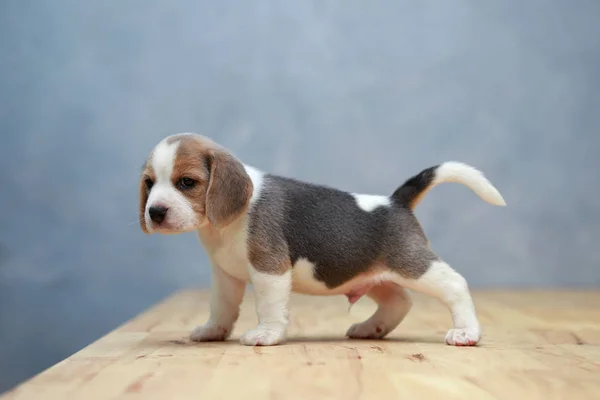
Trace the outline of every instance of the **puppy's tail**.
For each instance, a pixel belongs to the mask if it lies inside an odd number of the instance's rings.
[[[408,207],[413,211],[428,190],[441,183],[450,182],[454,182],[461,183],[468,187],[488,203],[499,206],[507,205],[499,192],[487,179],[481,172],[473,167],[463,163],[457,162],[447,162],[440,165],[428,168],[409,179],[392,194],[391,199],[396,205]]]

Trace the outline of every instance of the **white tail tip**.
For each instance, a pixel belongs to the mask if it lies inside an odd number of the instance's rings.
[[[506,206],[506,203],[502,196],[499,192],[484,175],[482,172],[471,166],[463,163],[451,161],[444,163],[437,169],[435,174],[434,185],[446,182],[452,182],[461,183],[473,190],[477,195],[485,201],[493,205],[500,206]]]

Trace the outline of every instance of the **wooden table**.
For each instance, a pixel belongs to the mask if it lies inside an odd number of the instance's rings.
[[[82,350],[5,394],[1,399],[110,399],[119,398],[168,399],[379,399],[399,398],[464,399],[600,399],[600,292],[519,292],[497,291],[475,292],[474,297],[484,332],[483,340],[477,348],[460,348],[444,345],[444,335],[451,322],[449,312],[434,300],[415,294],[415,306],[405,321],[384,341],[356,341],[344,339],[344,333],[350,324],[366,318],[375,307],[368,299],[363,299],[349,311],[345,298],[293,296],[289,343],[274,347],[243,347],[236,341],[242,331],[253,326],[256,320],[251,292],[247,295],[233,339],[225,343],[198,344],[188,341],[187,334],[195,325],[204,321],[208,311],[208,293],[186,291],[176,294]]]

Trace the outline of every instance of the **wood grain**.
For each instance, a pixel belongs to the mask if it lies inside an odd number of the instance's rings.
[[[326,298],[295,295],[291,303],[291,322],[289,343],[274,347],[245,347],[236,343],[240,333],[254,325],[256,319],[251,291],[246,297],[233,339],[227,342],[199,344],[188,341],[187,336],[191,328],[207,319],[209,295],[205,292],[184,291],[171,297],[87,347],[2,396],[1,400],[32,399],[103,399],[126,398],[161,399],[263,399],[368,399],[391,398],[472,399],[600,399],[600,292],[536,291],[486,291],[473,294],[484,331],[483,341],[477,348],[456,348],[444,344],[444,335],[451,322],[449,312],[434,300],[415,294],[415,306],[405,321],[386,340],[358,341],[344,339],[344,333],[351,323],[367,318],[374,309],[374,304],[367,299],[360,300],[349,312],[347,303],[343,297]]]

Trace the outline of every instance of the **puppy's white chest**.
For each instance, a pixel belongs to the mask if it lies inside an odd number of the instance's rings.
[[[249,269],[249,261],[246,256],[246,252],[239,249],[224,247],[217,250],[214,254],[213,258],[220,268],[232,276],[246,282],[250,282]]]
[[[213,261],[220,268],[232,276],[246,282],[250,282],[249,269],[248,251],[246,243],[247,236],[244,229],[243,229],[218,237],[206,235],[200,232],[199,237]]]

